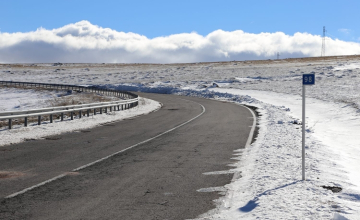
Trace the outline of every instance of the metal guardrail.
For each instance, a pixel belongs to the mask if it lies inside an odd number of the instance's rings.
[[[136,98],[139,97],[135,94],[125,91],[121,91],[106,89],[102,89],[92,86],[79,86],[75,85],[55,84],[38,83],[30,82],[22,82],[4,81],[0,81],[0,85],[10,86],[14,86],[36,88],[55,89],[68,90],[72,90],[82,92],[89,92],[100,93],[106,95],[113,95],[122,98],[127,99]]]
[[[95,108],[91,106],[111,105],[109,104],[119,104],[129,102],[126,100],[122,100],[120,101],[105,102],[95,103],[86,104],[76,105],[71,105],[65,106],[53,107],[37,109],[22,110],[14,111],[8,111],[0,112],[0,120],[2,116],[18,115],[27,114],[38,113],[48,111],[53,111],[68,110],[73,109],[90,107]]]
[[[113,95],[124,99],[126,100],[122,100],[110,102],[94,103],[78,105],[63,106],[46,108],[36,109],[17,111],[10,111],[0,112],[0,120],[9,120],[8,125],[9,129],[12,129],[12,119],[24,118],[24,126],[26,127],[28,124],[28,117],[38,117],[38,125],[42,124],[41,123],[41,116],[48,115],[50,116],[50,123],[53,123],[53,114],[60,114],[61,121],[65,120],[64,119],[64,113],[71,113],[71,120],[75,119],[74,118],[74,112],[79,112],[79,118],[81,118],[83,114],[83,111],[86,111],[87,116],[90,117],[90,110],[93,110],[93,115],[96,115],[98,109],[100,114],[102,114],[104,109],[106,114],[109,107],[110,112],[111,110],[117,111],[128,109],[134,107],[138,105],[138,95],[129,92],[112,90],[106,89],[100,89],[92,86],[90,87],[70,85],[37,83],[27,82],[0,81],[0,85],[10,86],[14,87],[18,86],[23,87],[37,88],[56,89],[74,90],[76,91],[101,93],[107,95]]]

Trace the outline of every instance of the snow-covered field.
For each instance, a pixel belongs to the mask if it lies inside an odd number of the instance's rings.
[[[101,85],[106,87],[127,90],[150,92],[171,93],[182,95],[190,95],[229,101],[257,106],[261,116],[259,120],[260,133],[255,143],[247,149],[234,152],[234,163],[230,165],[228,172],[235,173],[233,181],[226,186],[226,195],[219,200],[217,209],[204,214],[201,218],[206,219],[360,219],[360,136],[360,56],[313,58],[257,61],[180,64],[48,64],[32,64],[0,65],[0,76],[2,80]],[[306,181],[301,181],[301,124],[301,105],[302,73],[316,73],[316,86],[307,86],[307,100]],[[341,192],[335,193],[320,186],[337,186],[342,188]]]
[[[47,101],[54,98],[64,94],[64,92],[57,91],[41,90],[26,89],[6,88],[0,88],[0,111],[9,111],[22,110],[40,108],[47,106]]]
[[[82,117],[79,121],[75,115],[75,120],[70,120],[70,118],[65,116],[64,121],[54,120],[54,123],[49,123],[49,121],[42,122],[42,126],[38,126],[37,123],[29,123],[29,127],[25,127],[22,125],[14,125],[13,129],[9,130],[5,127],[0,127],[0,147],[6,145],[18,143],[28,139],[28,140],[45,138],[47,136],[68,132],[79,132],[82,130],[91,128],[106,123],[110,123],[115,121],[122,120],[138,116],[143,114],[147,114],[160,108],[161,104],[156,101],[140,97],[138,106],[124,111],[113,111],[102,115],[98,114],[96,116],[86,117]],[[70,97],[75,100],[86,97],[81,94],[74,93],[69,95],[66,91],[44,90],[5,88],[0,88],[0,111],[13,111],[17,109],[21,110],[41,108],[42,107],[49,107],[49,102],[51,103],[55,98],[72,96]],[[110,99],[115,97],[109,97]]]
[[[33,89],[23,89],[8,87],[0,87],[0,111],[7,111],[26,110],[33,109],[66,105],[85,104],[90,103],[112,101],[119,100],[117,97],[107,96],[100,94],[80,92],[73,91],[59,90]]]

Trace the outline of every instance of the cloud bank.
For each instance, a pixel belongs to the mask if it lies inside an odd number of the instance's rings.
[[[205,36],[194,33],[184,33],[150,39],[145,36],[134,33],[119,32],[108,28],[103,28],[92,24],[88,21],[82,21],[51,30],[40,28],[33,32],[19,33],[0,33],[0,63],[17,63],[28,62],[32,63],[61,62],[76,63],[80,62],[109,63],[115,62],[122,63],[171,63],[240,60],[263,59],[275,59],[277,51],[281,54],[281,58],[312,56],[320,56],[322,40],[320,35],[313,35],[306,33],[295,33],[292,37],[281,32],[253,34],[239,30],[230,32],[221,30],[217,30]],[[326,55],[347,55],[360,54],[360,43],[347,42],[336,39],[326,38]]]

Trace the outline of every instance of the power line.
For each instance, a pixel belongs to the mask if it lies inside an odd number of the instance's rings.
[[[327,31],[326,30],[327,36],[330,36],[335,39],[340,39],[338,37],[331,34]]]

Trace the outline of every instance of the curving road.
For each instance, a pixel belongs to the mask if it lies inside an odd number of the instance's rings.
[[[228,170],[234,150],[245,147],[254,118],[247,108],[234,104],[197,98],[158,94],[138,94],[141,96],[159,101],[164,104],[160,110],[147,115],[102,126],[89,130],[58,135],[47,139],[31,141],[0,148],[0,171],[12,171],[14,175],[9,177],[0,176],[0,219],[185,219],[194,218],[216,207],[213,200],[222,196],[217,192],[202,189],[223,186],[229,183],[233,174],[205,175],[203,173],[215,171]],[[90,166],[81,167],[114,153],[116,154]],[[39,183],[47,183],[26,191]]]

